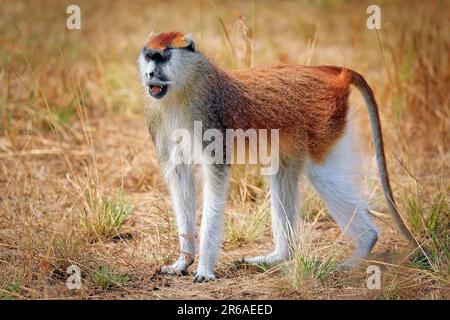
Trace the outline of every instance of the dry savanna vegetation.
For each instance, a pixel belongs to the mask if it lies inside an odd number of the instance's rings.
[[[2,1],[0,6],[0,299],[163,299],[167,298],[284,299],[449,299],[449,292],[450,112],[450,34],[449,30],[450,4],[446,1],[378,1],[382,15],[382,30],[366,29],[367,1],[220,1],[216,0],[176,1],[77,1],[81,9],[81,30],[67,30],[66,9],[73,1]],[[414,258],[406,244],[393,225],[381,193],[375,166],[367,115],[360,94],[354,93],[351,98],[353,120],[360,128],[363,174],[360,183],[372,206],[372,213],[380,231],[380,238],[369,260],[351,272],[340,272],[335,263],[351,252],[351,245],[329,217],[326,209],[306,180],[301,180],[303,217],[294,260],[273,268],[238,266],[233,262],[244,257],[268,252],[272,247],[268,182],[251,166],[234,168],[226,213],[222,252],[217,271],[218,281],[193,285],[191,275],[176,277],[158,275],[157,268],[177,258],[178,237],[167,189],[158,170],[157,159],[143,119],[144,94],[137,77],[136,57],[149,31],[191,31],[196,41],[196,46],[224,68],[236,68],[280,62],[347,66],[365,75],[379,102],[393,186],[401,213],[416,237],[426,248],[426,254]],[[381,270],[381,288],[371,290],[366,287],[367,265],[378,265]],[[67,267],[77,265],[81,271],[81,290],[70,290],[67,286]]]

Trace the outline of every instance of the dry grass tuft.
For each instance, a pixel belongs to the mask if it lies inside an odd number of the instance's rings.
[[[104,290],[108,290],[110,288],[114,288],[119,286],[123,286],[127,282],[129,281],[129,275],[125,273],[126,274],[121,274],[115,273],[111,271],[105,266],[101,266],[98,270],[94,272],[92,277],[94,285],[98,286]]]
[[[308,281],[324,281],[336,271],[339,258],[339,249],[336,244],[329,245],[325,245],[319,241],[320,237],[316,230],[314,230],[311,224],[305,222],[300,224],[298,233],[300,236],[294,247],[293,259],[287,263],[287,276],[288,282],[293,289],[301,289]]]
[[[100,240],[106,240],[119,235],[119,229],[126,219],[132,212],[134,208],[126,201],[122,191],[118,197],[102,197],[88,189],[85,194],[81,216],[81,226],[86,238],[93,242]]]
[[[247,244],[253,242],[262,236],[267,229],[269,218],[270,205],[269,194],[267,189],[262,181],[255,181],[260,178],[255,176],[245,168],[236,168],[232,175],[239,177],[239,181],[232,180],[230,195],[230,201],[233,211],[227,213],[227,220],[225,224],[225,240],[232,244]]]

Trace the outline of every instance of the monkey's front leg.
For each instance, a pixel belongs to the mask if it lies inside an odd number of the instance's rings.
[[[195,187],[194,174],[192,165],[180,164],[173,167],[168,166],[166,173],[174,210],[176,217],[177,225],[179,234],[180,250],[180,255],[177,261],[171,265],[161,267],[161,273],[181,275],[186,270],[189,265],[193,263],[195,256],[195,200],[196,196],[195,191]]]
[[[204,195],[201,227],[200,236],[200,254],[198,267],[194,275],[194,282],[201,282],[215,279],[214,273],[214,269],[218,256],[221,242],[222,232],[223,213],[228,191],[228,187],[229,165],[203,165],[204,185]]]

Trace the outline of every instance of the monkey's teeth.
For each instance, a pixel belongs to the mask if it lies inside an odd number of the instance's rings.
[[[150,89],[151,93],[155,95],[160,93],[161,92],[163,87],[162,86],[158,86],[150,85]]]

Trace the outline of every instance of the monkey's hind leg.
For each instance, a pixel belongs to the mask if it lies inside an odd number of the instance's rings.
[[[365,258],[368,257],[378,238],[377,232],[369,216],[367,203],[362,197],[357,187],[355,179],[358,174],[357,169],[358,165],[355,161],[357,155],[353,152],[350,133],[348,131],[344,136],[333,148],[327,156],[324,162],[319,163],[309,162],[307,170],[308,177],[316,190],[326,205],[332,218],[336,221],[340,228],[342,233],[350,236],[353,240],[355,248],[352,256],[339,266],[345,269],[348,269],[357,265]]]
[[[180,275],[185,272],[189,265],[193,263],[195,256],[195,189],[194,174],[192,165],[181,164],[174,166],[167,165],[166,170],[166,176],[170,191],[179,234],[180,250],[180,255],[176,262],[171,265],[161,267],[161,273],[176,275]]]
[[[271,197],[271,212],[273,237],[275,244],[274,252],[264,256],[258,256],[244,261],[251,264],[264,264],[271,265],[279,263],[290,258],[293,238],[293,233],[296,228],[296,223],[298,216],[299,191],[298,188],[299,177],[303,162],[301,161],[287,163],[281,163],[278,172],[270,177]]]

